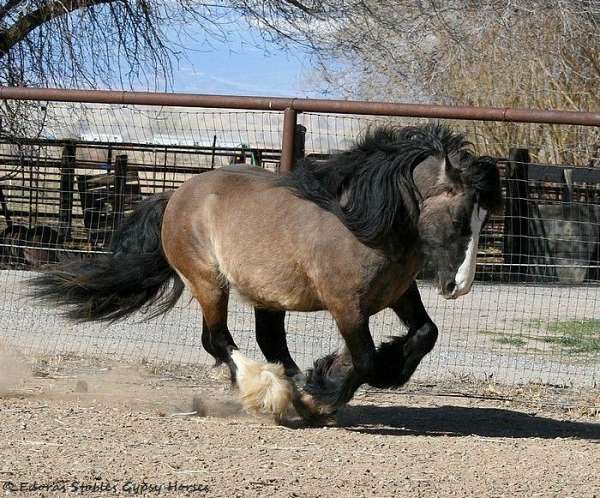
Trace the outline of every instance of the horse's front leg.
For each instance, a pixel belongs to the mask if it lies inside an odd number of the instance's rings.
[[[308,371],[304,390],[310,394],[319,406],[322,414],[332,413],[351,399],[358,388],[365,382],[369,381],[374,372],[375,364],[375,346],[368,327],[368,317],[361,317],[354,320],[348,318],[353,314],[347,312],[347,316],[334,316],[337,324],[346,346],[343,353],[329,355],[317,361],[312,369]]]
[[[399,387],[409,380],[421,361],[434,347],[438,334],[438,330],[424,308],[416,281],[411,286],[401,298],[391,307],[408,329],[408,333],[404,336],[395,338],[391,341],[382,343],[376,352],[375,361],[375,371],[369,382],[372,386],[385,388],[394,387]]]

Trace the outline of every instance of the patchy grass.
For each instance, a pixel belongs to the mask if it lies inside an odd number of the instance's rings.
[[[584,334],[591,335],[595,334],[600,338],[600,319],[589,319],[585,320],[577,320],[554,322],[547,325],[548,331],[557,333],[570,334]]]
[[[517,336],[503,335],[497,336],[499,337],[494,337],[492,340],[497,343],[504,345],[508,345],[517,347],[521,347],[527,345],[527,341],[521,337]]]
[[[600,352],[600,320],[596,319],[590,319],[586,320],[575,320],[554,322],[547,324],[545,328],[549,332],[558,335],[539,338],[544,342],[558,345],[571,353],[589,353]]]
[[[530,337],[519,334],[513,334],[499,331],[495,331],[479,330],[480,334],[491,336],[491,340],[496,343],[507,346],[522,347],[526,346]]]

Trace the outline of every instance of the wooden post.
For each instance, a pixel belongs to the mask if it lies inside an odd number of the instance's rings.
[[[71,234],[73,211],[74,175],[76,148],[75,143],[68,143],[63,149],[61,161],[60,182],[59,205],[59,233],[61,240],[65,241],[70,240]]]
[[[8,229],[12,228],[13,224],[12,221],[5,196],[1,185],[0,186],[0,206],[2,210],[2,213],[5,219],[6,224]]]
[[[509,281],[516,282],[526,280],[528,272],[529,252],[529,220],[528,197],[528,166],[530,161],[529,150],[514,148],[510,150],[509,159],[506,169],[506,197],[504,219],[504,239],[503,250],[505,263],[509,264]]]
[[[213,137],[212,147],[211,160],[211,169],[214,169],[215,165],[216,144],[217,139],[217,135],[215,134]]]
[[[574,201],[573,180],[573,169],[563,169],[562,174],[562,178],[563,188],[561,196],[561,200],[564,207],[570,207]]]
[[[28,227],[29,229],[33,228],[35,220],[34,219],[33,208],[34,204],[33,197],[33,192],[34,188],[33,183],[33,172],[34,170],[33,161],[29,161],[29,196],[28,203],[29,201],[28,212]],[[25,169],[25,165],[27,162],[25,159],[24,154],[22,148],[19,152],[22,170],[24,175]]]
[[[113,206],[115,217],[115,229],[119,226],[123,217],[125,188],[127,176],[128,158],[126,154],[116,156],[115,166],[114,185],[114,197]]]
[[[293,166],[294,168],[297,162],[305,157],[305,139],[307,130],[305,126],[297,124],[295,129],[294,146],[294,164]]]
[[[252,149],[252,153],[254,158],[255,164],[253,165],[260,167],[262,167],[263,161],[262,149]]]
[[[113,149],[112,144],[109,144],[107,151],[107,159],[106,163],[107,165],[107,173],[109,173],[111,171],[112,167],[112,163]]]

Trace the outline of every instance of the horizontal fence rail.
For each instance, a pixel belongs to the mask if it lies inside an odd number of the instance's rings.
[[[0,99],[30,100],[135,105],[168,106],[245,109],[250,110],[283,111],[290,109],[300,112],[313,112],[389,116],[420,117],[446,119],[579,125],[588,126],[600,126],[600,112],[587,112],[460,106],[335,100],[244,96],[209,95],[117,91],[101,90],[74,90],[46,88],[0,87]]]

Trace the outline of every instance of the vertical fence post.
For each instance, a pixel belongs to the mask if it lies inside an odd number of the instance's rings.
[[[289,172],[293,169],[295,145],[294,147],[296,128],[297,112],[289,106],[284,112],[283,132],[281,158],[279,171],[281,175]]]
[[[59,232],[61,240],[66,241],[70,239],[71,235],[73,208],[74,180],[74,171],[75,165],[76,147],[74,143],[68,143],[63,148],[61,161],[60,182],[59,205]]]
[[[561,195],[561,200],[565,208],[570,208],[575,200],[574,190],[573,183],[573,169],[563,169],[562,174],[562,181],[563,187]]]
[[[526,280],[528,269],[526,265],[529,261],[529,220],[528,197],[528,165],[530,161],[529,151],[525,149],[514,148],[510,150],[509,161],[506,167],[506,197],[504,219],[504,239],[503,250],[505,261],[509,265],[509,281],[514,282]]]
[[[0,185],[0,205],[5,221],[6,224],[9,229],[13,227],[12,221],[5,196],[2,187],[2,185]]]
[[[34,188],[33,181],[33,174],[34,170],[33,161],[27,161],[24,154],[23,150],[21,148],[20,153],[21,170],[23,173],[23,184],[25,184],[25,167],[28,162],[29,164],[29,196],[28,201],[29,205],[28,220],[28,227],[29,229],[33,228],[34,222],[34,207],[33,192]]]
[[[217,136],[218,135],[214,134],[212,143],[211,158],[211,169],[214,169],[215,165],[216,144],[217,140]]]
[[[294,168],[297,162],[305,157],[305,144],[306,132],[307,130],[305,126],[297,124],[295,128],[294,149],[294,164],[293,166]]]
[[[113,149],[112,144],[109,144],[107,152],[107,159],[106,163],[107,167],[107,172],[111,172],[110,171],[112,168],[112,163]]]
[[[123,215],[125,190],[127,174],[128,158],[126,154],[116,156],[115,166],[114,185],[114,197],[113,206],[115,214],[115,229],[120,225]]]

